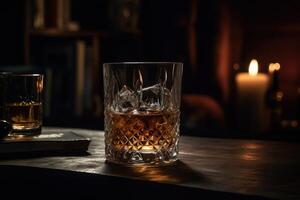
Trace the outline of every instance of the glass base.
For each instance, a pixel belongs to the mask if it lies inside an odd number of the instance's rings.
[[[121,151],[109,150],[107,147],[106,152],[106,161],[109,163],[119,164],[129,166],[143,165],[160,166],[169,165],[175,163],[178,159],[177,157],[178,153],[177,147],[171,150],[164,150],[148,152],[138,151]]]
[[[41,127],[37,127],[39,128],[29,129],[13,129],[12,131],[8,136],[8,137],[19,138],[26,137],[30,137],[37,136],[41,134]]]

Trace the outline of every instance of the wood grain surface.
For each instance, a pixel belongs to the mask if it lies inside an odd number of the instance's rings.
[[[105,163],[104,146],[104,131],[98,131],[75,129],[46,128],[46,130],[63,131],[71,131],[91,139],[89,149],[87,155],[48,155],[29,157],[2,159],[0,161],[0,172],[5,173],[7,169],[19,170],[25,167],[31,167],[31,173],[39,172],[39,170],[47,169],[66,174],[74,172],[91,177],[105,177],[109,179],[128,180],[133,183],[142,181],[151,184],[159,184],[173,186],[177,188],[185,188],[194,191],[207,191],[228,194],[236,194],[238,198],[228,198],[231,199],[240,199],[244,197],[280,199],[300,199],[300,146],[296,143],[250,140],[226,139],[216,139],[182,136],[180,139],[180,148],[179,161],[173,165],[161,167],[127,167]]]

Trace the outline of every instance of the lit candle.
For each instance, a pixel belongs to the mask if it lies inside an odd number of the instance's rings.
[[[264,122],[266,114],[265,97],[268,86],[269,80],[267,74],[258,73],[258,64],[257,60],[253,59],[250,63],[249,68],[249,73],[241,73],[237,74],[236,78],[237,90],[237,117],[238,127],[240,131],[244,131],[250,133],[257,133],[263,131],[266,123]]]

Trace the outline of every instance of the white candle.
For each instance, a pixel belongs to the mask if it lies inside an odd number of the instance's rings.
[[[265,111],[266,107],[265,102],[267,89],[269,80],[267,74],[258,73],[258,65],[257,60],[253,59],[250,64],[248,73],[241,73],[237,74],[236,78],[237,90],[237,118],[238,126],[239,130],[244,131],[249,133],[253,133],[262,132],[265,127],[265,121],[264,123],[266,113]]]

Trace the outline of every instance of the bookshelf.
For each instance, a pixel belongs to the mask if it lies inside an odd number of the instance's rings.
[[[98,120],[103,117],[102,73],[101,66],[102,57],[101,52],[102,41],[109,37],[109,33],[104,31],[84,30],[77,28],[69,28],[67,23],[71,23],[70,16],[63,16],[66,14],[70,15],[70,4],[69,0],[62,0],[63,2],[56,0],[29,0],[26,6],[26,16],[24,40],[24,58],[26,65],[33,65],[41,68],[45,75],[45,86],[44,90],[45,96],[44,116],[51,125],[66,125],[67,118],[70,123],[70,127],[80,123],[91,124],[93,120]],[[35,24],[36,16],[42,18],[41,23],[37,25]],[[45,21],[49,18],[49,14],[51,18],[51,23]],[[63,21],[66,19],[70,21]],[[65,10],[67,6],[68,10]]]
[[[108,37],[108,34],[104,32],[82,31],[78,31],[74,32],[70,31],[53,30],[33,30],[28,32],[27,41],[25,45],[26,65],[37,65],[45,68],[46,84],[50,84],[57,78],[57,71],[47,73],[52,68],[57,66],[50,66],[53,65],[60,65],[63,63],[56,63],[49,60],[43,60],[45,56],[51,56],[50,48],[56,55],[61,51],[61,56],[67,56],[71,63],[65,63],[65,66],[59,66],[69,68],[65,75],[75,76],[68,81],[72,81],[68,85],[75,91],[68,94],[75,98],[73,103],[69,102],[75,111],[72,115],[79,117],[83,115],[87,115],[88,112],[92,111],[93,117],[102,117],[103,113],[103,99],[101,93],[101,86],[102,80],[100,75],[101,73],[100,65],[101,61],[100,48],[102,40]],[[87,103],[89,108],[85,110],[82,108],[84,99],[87,98],[84,94],[86,87],[90,87],[90,102]],[[70,53],[64,53],[64,49],[65,49],[73,55],[67,55]],[[85,82],[89,79],[91,82],[87,83]],[[55,91],[51,93],[55,96]],[[46,113],[47,116],[52,115]],[[66,66],[68,65],[74,65],[72,66]]]

